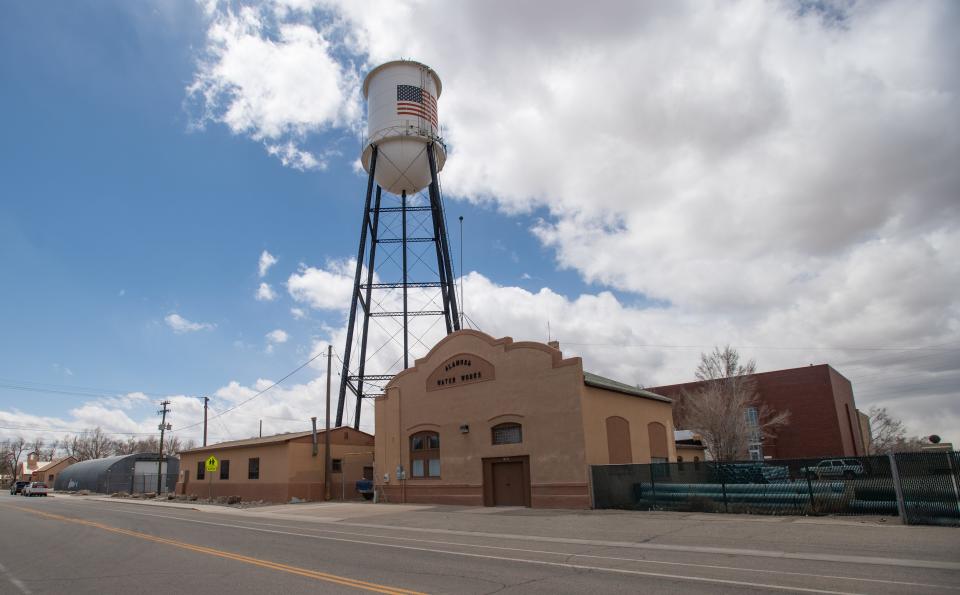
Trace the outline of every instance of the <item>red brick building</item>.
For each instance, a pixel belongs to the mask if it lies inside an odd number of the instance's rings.
[[[856,408],[850,381],[827,364],[754,374],[761,401],[774,411],[789,410],[791,415],[789,424],[779,429],[775,438],[764,440],[761,457],[779,459],[838,456],[863,456],[867,454],[863,436],[869,436],[869,428],[862,428],[861,416]],[[700,382],[687,383],[645,388],[654,393],[680,400],[682,390],[692,391],[700,386]]]

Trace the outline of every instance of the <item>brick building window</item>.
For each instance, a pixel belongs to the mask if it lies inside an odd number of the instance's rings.
[[[205,462],[200,460],[197,464],[197,470],[196,477],[199,481],[205,479]]]
[[[435,432],[421,432],[411,436],[410,449],[410,460],[411,476],[415,478],[440,478],[440,445],[439,434]]]
[[[248,461],[248,479],[254,480],[259,478],[259,473],[260,461],[259,457],[255,458],[250,458]]]
[[[332,473],[342,473],[342,459],[332,459],[331,463]]]
[[[229,478],[230,460],[222,460],[220,463],[220,474],[219,478],[222,480],[228,480]]]
[[[522,428],[521,424],[515,423],[504,423],[492,427],[492,444],[496,445],[507,444],[513,444],[522,443]]]
[[[762,434],[760,430],[760,425],[758,409],[755,407],[749,407],[745,413],[747,419],[748,433],[748,452],[750,460],[763,460],[762,438]]]

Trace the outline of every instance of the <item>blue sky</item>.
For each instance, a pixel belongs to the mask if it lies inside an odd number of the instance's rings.
[[[0,24],[0,76],[7,91],[0,95],[0,110],[9,115],[0,147],[4,199],[0,203],[0,263],[8,283],[1,299],[0,377],[10,384],[37,383],[89,387],[114,392],[141,391],[158,395],[211,394],[231,378],[247,385],[259,378],[278,378],[306,359],[310,341],[326,325],[340,324],[340,313],[316,315],[292,328],[289,298],[266,303],[253,299],[258,283],[257,258],[266,249],[279,260],[266,279],[279,284],[299,265],[355,255],[365,180],[351,169],[360,141],[342,130],[321,136],[315,143],[336,143],[343,151],[324,172],[302,172],[286,168],[255,144],[217,125],[194,131],[184,88],[192,76],[206,30],[201,8],[184,2],[163,18],[151,3],[103,2],[65,2],[42,5],[7,3]],[[464,262],[498,281],[538,288],[537,281],[520,279],[524,273],[550,280],[553,287],[576,292],[585,286],[574,273],[555,270],[549,254],[527,231],[537,214],[509,217],[462,202],[450,206],[451,220],[463,214],[470,239],[464,246]],[[1,405],[39,416],[55,415],[76,406],[81,397],[0,389]],[[171,313],[216,325],[211,332],[175,334],[163,321]],[[265,355],[264,335],[276,328],[285,328],[292,340]],[[453,228],[453,244],[459,248],[458,229]]]
[[[859,406],[887,405],[917,432],[949,432],[939,420],[960,420],[956,402],[960,339],[956,297],[958,229],[957,176],[943,171],[957,157],[956,74],[947,66],[956,49],[945,23],[958,23],[950,3],[932,3],[904,18],[901,6],[852,7],[842,27],[784,3],[761,7],[690,4],[657,16],[657,7],[624,8],[621,20],[560,9],[545,26],[531,29],[530,14],[499,22],[471,8],[415,9],[387,27],[350,3],[81,2],[5,3],[0,11],[0,108],[5,116],[0,145],[0,405],[2,425],[75,430],[100,422],[112,432],[147,431],[158,399],[175,395],[175,425],[196,420],[195,396],[216,395],[214,407],[226,408],[299,365],[329,342],[342,351],[343,310],[317,306],[327,288],[312,286],[294,296],[286,284],[309,269],[331,271],[355,254],[365,179],[353,168],[359,149],[356,82],[371,65],[403,54],[435,65],[445,84],[440,109],[453,151],[444,177],[449,220],[464,216],[468,309],[489,333],[544,340],[547,325],[590,369],[646,385],[688,380],[700,351],[731,342],[766,370],[828,361],[853,380]],[[251,427],[274,406],[274,431],[301,427],[317,408],[323,368],[314,366],[289,381],[290,392],[269,396],[221,426]],[[339,73],[336,84],[304,100],[284,77],[307,64]],[[325,167],[292,168],[264,148],[285,143],[318,157]],[[166,320],[174,314],[204,327],[179,334]],[[107,395],[116,399],[12,389],[10,385]],[[265,250],[278,260],[261,279],[257,261]],[[254,299],[259,283],[268,283],[277,295],[271,302]],[[604,89],[603,104],[590,98],[577,103],[582,89]],[[923,162],[900,158],[920,145],[927,155]],[[704,40],[700,50],[674,44],[691,37]],[[271,345],[266,335],[279,328],[289,339]],[[702,31],[703,12],[718,23],[717,31]],[[277,109],[262,107],[265,88]],[[321,111],[297,112],[315,100]],[[488,39],[497,49],[479,56]],[[647,28],[661,17],[663,32]],[[209,97],[190,89],[219,89]]]

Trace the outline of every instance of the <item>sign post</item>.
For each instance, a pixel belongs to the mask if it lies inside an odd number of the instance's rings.
[[[214,455],[210,455],[205,462],[205,467],[208,477],[208,499],[212,499],[212,479],[213,475],[219,468],[219,461]]]

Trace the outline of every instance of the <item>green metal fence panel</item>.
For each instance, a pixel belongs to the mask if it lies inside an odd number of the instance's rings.
[[[659,463],[644,465],[605,465],[591,467],[594,507],[640,510],[661,510],[791,515],[898,515],[897,492],[890,458],[886,456],[872,456],[756,461]],[[896,461],[900,472],[908,523],[954,525],[960,521],[960,455],[956,453],[911,453],[897,456]]]
[[[927,452],[925,453],[899,453],[894,456],[899,473],[906,517],[906,524],[960,526],[960,494],[958,494],[957,453],[947,452]]]

